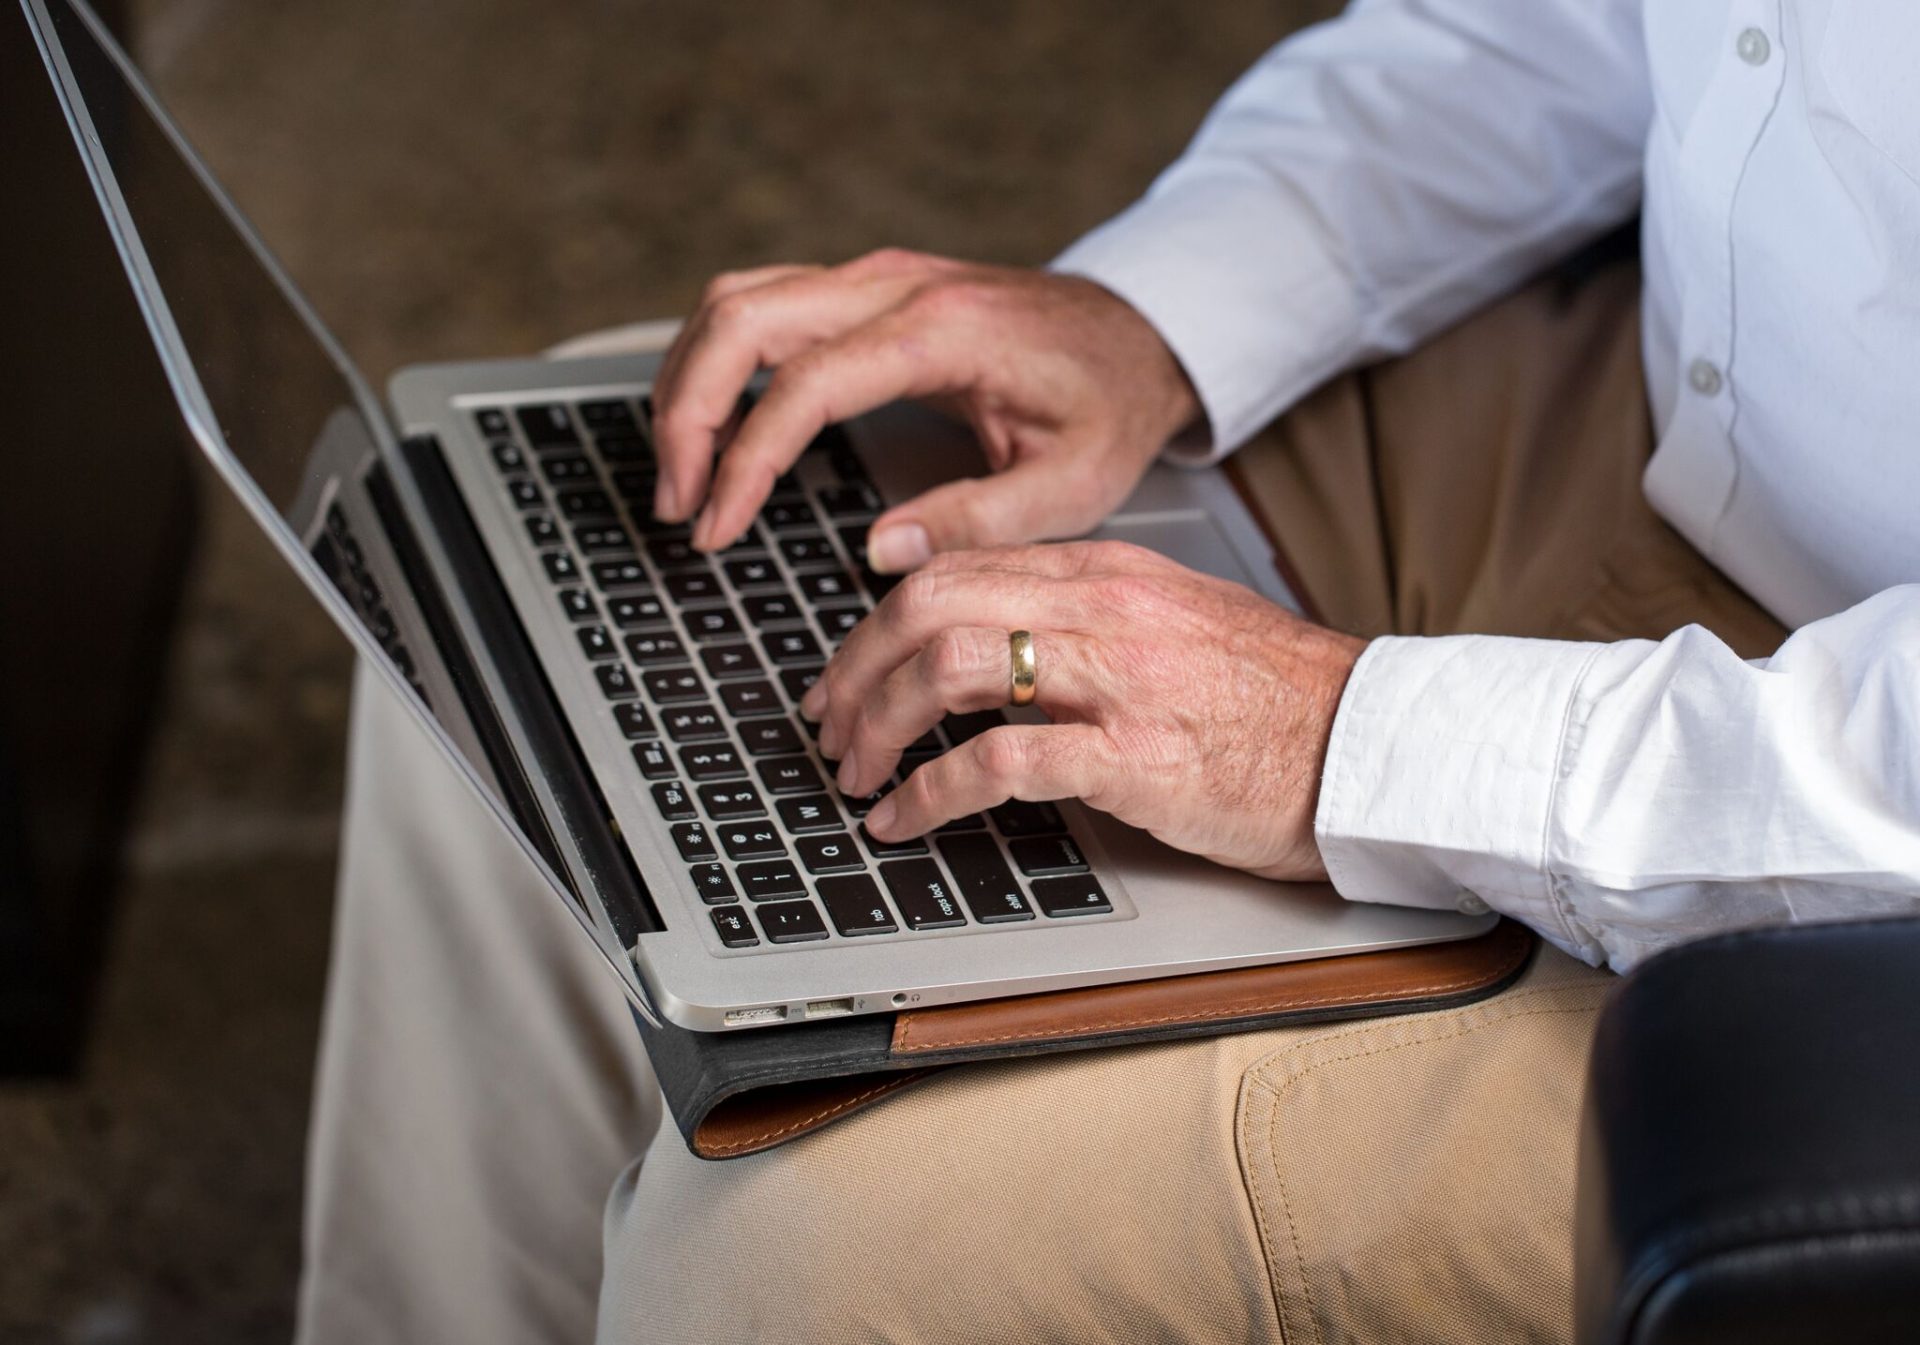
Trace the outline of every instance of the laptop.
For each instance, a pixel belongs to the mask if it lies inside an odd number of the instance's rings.
[[[686,530],[654,521],[649,386],[658,356],[506,360],[407,367],[378,396],[248,227],[95,16],[76,0],[22,2],[179,409],[198,447],[309,589],[524,852],[649,1023],[728,1031],[1460,939],[1485,932],[1494,918],[1345,902],[1324,884],[1276,884],[1188,857],[1074,802],[1005,804],[908,844],[878,845],[859,826],[876,799],[842,797],[796,704],[837,644],[895,582],[864,565],[864,529],[879,511],[959,472],[985,470],[967,431],[905,404],[827,430],[786,475],[742,542],[711,558],[691,549]],[[1131,540],[1292,606],[1259,527],[1222,473],[1156,466],[1096,536]],[[901,772],[969,738],[1028,709],[953,716],[915,745]]]

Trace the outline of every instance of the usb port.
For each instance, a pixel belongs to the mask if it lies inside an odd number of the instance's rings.
[[[807,1002],[805,1018],[811,1019],[851,1015],[854,1011],[854,1001],[850,997]]]
[[[725,1012],[724,1025],[730,1027],[763,1024],[783,1021],[787,1016],[787,1007],[783,1005],[732,1010]]]

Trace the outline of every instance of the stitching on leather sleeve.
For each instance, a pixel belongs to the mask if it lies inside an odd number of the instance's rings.
[[[786,1135],[823,1124],[885,1093],[902,1088],[926,1076],[924,1072],[916,1072],[904,1077],[887,1080],[864,1091],[787,1125],[764,1131],[729,1143],[702,1145],[703,1150],[716,1155],[730,1155],[770,1143]]]

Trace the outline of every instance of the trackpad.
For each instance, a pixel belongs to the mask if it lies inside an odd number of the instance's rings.
[[[1196,511],[1172,516],[1112,517],[1091,535],[1095,539],[1128,542],[1159,552],[1189,568],[1250,587],[1258,587],[1252,575],[1216,521],[1204,513]]]

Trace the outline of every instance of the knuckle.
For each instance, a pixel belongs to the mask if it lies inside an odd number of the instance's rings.
[[[1009,726],[989,730],[976,739],[975,755],[983,774],[999,785],[1007,785],[1022,778],[1029,765],[1030,758],[1024,735]]]
[[[912,628],[927,620],[937,607],[943,580],[942,575],[922,569],[909,574],[896,588],[886,601],[893,610],[893,617],[900,625]]]
[[[980,663],[977,639],[959,628],[947,628],[938,633],[928,647],[927,655],[930,678],[936,688],[945,691],[957,690],[969,684]]]
[[[985,287],[970,279],[943,277],[929,282],[914,292],[906,305],[916,318],[931,325],[938,325],[969,316],[978,310],[984,299]]]
[[[1101,580],[1101,596],[1105,605],[1121,618],[1136,618],[1149,617],[1160,609],[1164,598],[1162,586],[1150,578],[1136,574],[1128,573]]]
[[[742,291],[723,294],[712,301],[709,308],[711,325],[715,331],[731,334],[750,324],[755,312],[756,304],[750,293]]]

